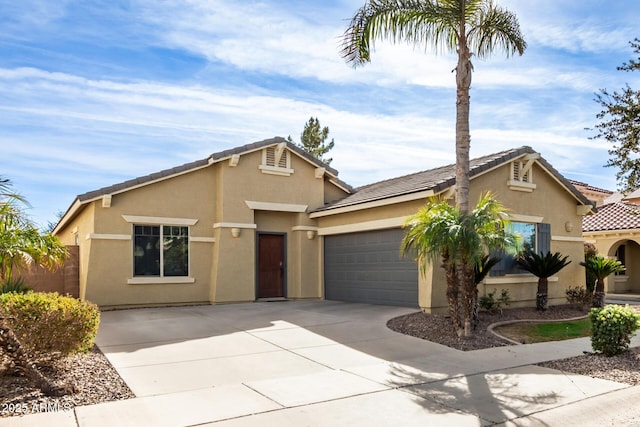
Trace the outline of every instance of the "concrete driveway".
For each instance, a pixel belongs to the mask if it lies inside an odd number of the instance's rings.
[[[462,352],[390,331],[385,326],[386,320],[415,310],[391,307],[323,301],[287,301],[281,302],[123,310],[103,313],[97,343],[138,398],[75,408],[72,424],[67,424],[60,414],[60,425],[97,426],[179,426],[208,424],[237,426],[254,425],[450,425],[489,425],[512,421],[518,424],[536,424],[546,416],[556,419],[555,411],[575,410],[564,425],[578,425],[582,411],[574,404],[595,407],[591,397],[626,389],[625,385],[561,372],[532,365],[541,361],[577,355],[590,348],[588,339]],[[56,419],[50,416],[46,422],[51,425]]]

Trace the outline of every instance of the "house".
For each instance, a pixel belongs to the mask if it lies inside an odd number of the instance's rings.
[[[64,243],[80,247],[80,296],[105,307],[145,306],[175,304],[224,303],[280,298],[295,299],[316,298],[419,307],[430,312],[446,311],[445,278],[440,268],[432,268],[420,275],[415,260],[399,257],[403,223],[433,195],[453,200],[455,185],[455,165],[450,165],[379,182],[354,189],[338,178],[338,172],[283,139],[277,137],[214,154],[204,159],[77,196],[54,230]],[[584,271],[577,263],[583,258],[582,216],[593,212],[589,200],[530,147],[523,147],[473,159],[470,165],[470,195],[472,202],[489,189],[510,209],[513,228],[538,251],[560,251],[575,261],[550,280],[550,303],[563,302],[565,288],[583,282]],[[537,278],[519,271],[506,259],[481,286],[481,294],[497,289],[508,289],[515,305],[534,305]]]
[[[583,218],[583,235],[587,241],[595,245],[600,255],[617,258],[627,269],[623,272],[605,278],[605,292],[640,292],[640,266],[636,260],[640,259],[640,205],[623,199],[618,200],[598,208],[597,214]],[[638,194],[627,199],[638,201]]]
[[[568,181],[579,191],[588,199],[596,203],[596,207],[602,206],[607,203],[606,200],[611,197],[614,193],[612,191],[593,186],[583,182],[569,179]]]

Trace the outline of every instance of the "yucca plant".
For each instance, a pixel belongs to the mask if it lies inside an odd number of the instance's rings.
[[[545,256],[543,253],[537,254],[533,252],[526,252],[518,256],[515,260],[518,266],[524,270],[538,277],[538,284],[536,296],[536,309],[540,311],[545,311],[548,307],[548,278],[557,273],[569,264],[568,256],[563,257],[561,253],[557,252],[552,254],[549,250]]]
[[[618,260],[610,258],[606,258],[602,255],[598,255],[580,263],[583,266],[597,278],[593,302],[593,308],[602,308],[605,304],[604,279],[612,274],[625,271],[624,265]]]
[[[15,277],[6,281],[0,288],[0,294],[9,293],[26,293],[32,290],[25,282],[23,278],[20,277],[16,278]]]

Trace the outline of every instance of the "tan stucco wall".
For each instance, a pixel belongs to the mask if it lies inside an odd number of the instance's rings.
[[[57,235],[65,245],[75,245],[77,236],[77,243],[79,247],[79,297],[86,300],[87,279],[89,268],[89,261],[91,253],[91,241],[85,237],[94,231],[94,218],[95,204],[89,204],[81,209],[70,223],[59,231]]]
[[[470,196],[473,204],[484,190],[490,189],[512,214],[516,214],[543,217],[542,222],[551,224],[551,252],[558,252],[569,257],[572,262],[560,272],[549,283],[549,305],[566,303],[565,290],[571,286],[583,285],[584,280],[584,269],[578,263],[584,259],[584,249],[581,229],[582,217],[577,214],[577,199],[559,184],[556,180],[537,164],[533,165],[533,181],[537,187],[532,193],[510,190],[506,185],[510,174],[510,165],[506,164],[498,169],[472,180]],[[518,283],[518,279],[527,280],[514,275],[514,283],[492,283],[491,277],[486,281],[490,282],[478,288],[481,296],[494,290],[508,289],[512,300],[512,306],[534,306],[537,283],[531,275],[527,275],[532,282],[528,283]],[[564,229],[567,222],[571,223],[571,232]],[[572,241],[565,241],[561,239],[569,239]]]
[[[185,303],[254,301],[256,297],[256,230],[287,233],[287,296],[293,298],[321,298],[320,265],[320,239],[314,234],[313,239],[308,239],[306,230],[292,231],[295,226],[313,227],[318,223],[303,212],[254,211],[244,202],[252,201],[291,205],[305,205],[311,210],[324,205],[325,179],[315,177],[315,167],[291,153],[291,168],[295,171],[290,177],[262,173],[258,167],[262,161],[262,150],[241,155],[239,163],[234,168],[226,161],[126,191],[112,196],[110,207],[103,207],[102,199],[82,205],[77,216],[57,234],[73,244],[72,228],[78,227],[81,244],[81,296],[103,306],[153,305]],[[191,238],[215,239],[215,241],[189,241],[190,275],[194,283],[170,283],[128,284],[133,275],[133,241],[122,236],[132,236],[134,224],[126,221],[122,215],[148,217],[195,219],[197,224],[189,226]],[[239,223],[240,237],[234,237],[231,230]],[[88,234],[94,235],[90,240],[84,240]]]
[[[210,268],[213,251],[213,242],[191,242],[189,249],[190,277],[194,278],[194,283],[129,284],[128,280],[133,277],[133,240],[114,240],[94,237],[90,242],[91,250],[86,281],[88,285],[85,297],[101,306],[125,306],[130,305],[180,303],[200,303],[209,301]],[[122,215],[150,217],[197,219],[197,223],[189,227],[190,237],[213,237],[214,204],[216,191],[210,168],[205,168],[119,194],[113,195],[110,208],[102,207],[101,199],[93,203],[95,227],[94,232],[99,235],[132,235],[134,224],[126,221]]]
[[[328,180],[330,179],[324,179],[324,202],[327,203],[333,202],[341,199],[348,195],[348,193],[335,185]]]
[[[332,215],[324,216],[317,218],[319,228],[325,228],[353,224],[357,224],[370,221],[384,220],[390,218],[395,218],[406,217],[415,213],[426,203],[427,199],[416,200],[366,209]]]
[[[255,248],[257,231],[285,233],[287,237],[287,278],[286,296],[290,298],[320,298],[318,256],[319,244],[317,239],[306,242],[306,231],[292,231],[295,226],[316,226],[316,221],[309,218],[307,213],[252,210],[245,201],[263,202],[290,205],[307,205],[307,212],[323,205],[325,185],[323,178],[315,178],[315,168],[303,159],[291,153],[291,168],[295,171],[290,177],[264,173],[257,168],[262,163],[262,151],[256,151],[242,156],[236,167],[228,167],[224,163],[218,168],[219,204],[216,217],[216,223],[232,223],[255,224],[257,229],[243,229],[239,238],[232,238],[228,228],[216,229],[215,270],[211,300],[216,302],[251,301],[256,298],[256,257]]]

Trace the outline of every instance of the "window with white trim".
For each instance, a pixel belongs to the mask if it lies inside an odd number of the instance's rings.
[[[159,225],[134,225],[134,276],[171,277],[189,276],[189,227],[181,226]]]
[[[519,236],[516,255],[506,253],[497,253],[492,255],[502,258],[500,262],[490,271],[490,276],[503,276],[507,274],[525,274],[527,272],[519,268],[515,262],[515,256],[522,253],[527,252],[543,253],[543,255],[550,251],[551,233],[550,228],[550,224],[542,223],[511,222],[509,225],[509,231]]]

